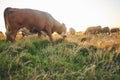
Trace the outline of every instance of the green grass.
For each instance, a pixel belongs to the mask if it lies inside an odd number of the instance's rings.
[[[60,40],[55,41],[56,44],[53,47],[52,45],[48,39],[41,39],[35,38],[31,38],[29,39],[25,39],[19,40],[14,43],[7,42],[1,41],[0,44],[0,80],[120,80],[120,55],[119,53],[116,53],[112,51],[105,51],[101,49],[99,49],[94,46],[87,46],[87,47],[79,45],[78,44]]]

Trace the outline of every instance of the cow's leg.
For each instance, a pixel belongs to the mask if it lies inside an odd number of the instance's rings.
[[[46,32],[49,37],[49,38],[52,43],[53,46],[54,44],[52,36],[52,33],[50,29],[48,29],[47,32]]]
[[[12,40],[10,41],[14,42],[17,34],[17,31],[19,30],[15,29],[17,30],[12,31],[10,35],[10,36]]]
[[[41,38],[41,32],[38,32],[38,37]]]
[[[6,41],[9,41],[14,42],[15,41],[16,33],[17,35],[17,30],[9,30],[7,31],[6,32]]]
[[[15,38],[17,33],[11,32],[10,33],[6,33],[7,38],[7,42],[8,41],[14,42],[15,40]]]
[[[14,42],[17,34],[15,33],[11,35],[12,42]]]
[[[50,39],[50,40],[52,43],[52,45],[54,45],[53,38],[52,39],[52,34],[51,33],[49,34],[48,32],[48,35]]]
[[[10,31],[10,37],[12,42],[14,42],[18,31],[19,30],[19,26],[17,25],[13,25],[18,27],[12,27],[12,29]]]

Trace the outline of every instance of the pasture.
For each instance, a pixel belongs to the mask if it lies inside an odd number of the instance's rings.
[[[2,39],[0,39],[0,80],[120,80],[120,34],[116,34],[106,35],[101,34],[90,36],[85,36],[80,32],[78,32],[74,35],[72,35],[68,34],[68,37],[64,40],[62,40],[60,36],[56,35],[53,36],[55,43],[53,47],[48,37],[44,37],[40,39],[35,36],[26,37],[22,39],[20,39],[18,35],[17,37],[18,37],[17,41],[13,43],[7,42],[6,42]]]

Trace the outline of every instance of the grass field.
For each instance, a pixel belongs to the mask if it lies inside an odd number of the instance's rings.
[[[78,35],[69,35],[67,39],[63,41],[63,40],[55,36],[54,35],[55,44],[56,45],[52,46],[48,38],[44,38],[40,39],[36,37],[31,37],[18,40],[14,43],[6,42],[3,40],[0,41],[0,80],[120,80],[120,59],[119,48],[120,42],[119,35],[117,36],[108,36],[98,35],[91,37],[85,37],[80,34],[76,34]],[[84,37],[86,41],[81,41]]]

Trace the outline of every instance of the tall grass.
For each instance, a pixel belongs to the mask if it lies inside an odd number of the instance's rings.
[[[53,47],[51,44],[49,40],[47,39],[29,38],[31,39],[26,39],[20,40],[14,43],[2,42],[0,44],[0,79],[3,80],[120,80],[120,55],[119,53],[107,51],[100,49],[99,49],[94,46],[85,46],[79,45],[75,43],[64,41],[58,40],[54,42],[56,43]]]

